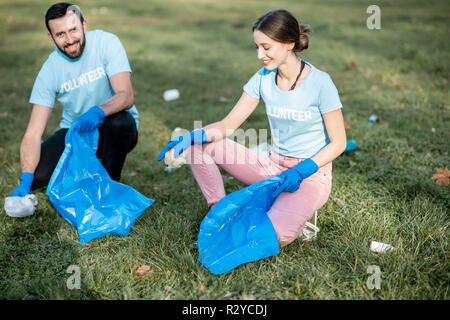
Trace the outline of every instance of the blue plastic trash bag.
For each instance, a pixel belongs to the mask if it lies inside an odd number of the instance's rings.
[[[271,256],[279,253],[279,245],[275,230],[267,214],[274,202],[273,193],[280,184],[282,180],[276,176],[269,179],[263,180],[230,194],[219,201],[208,213],[201,224],[197,242],[199,253],[199,261],[210,271],[214,274],[225,273],[242,264]]]
[[[47,194],[53,205],[65,220],[77,228],[80,239],[80,245],[108,234],[127,235],[137,218],[155,201],[144,196],[131,187],[112,180],[105,169],[96,157],[96,152],[99,133],[97,129],[89,133],[72,131],[73,125],[67,133],[65,139],[65,149],[53,173],[47,188]]]

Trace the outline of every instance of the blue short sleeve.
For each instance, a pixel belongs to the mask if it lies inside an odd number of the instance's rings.
[[[131,70],[127,56],[124,48],[119,38],[115,34],[107,33],[103,40],[104,52],[104,60],[105,70],[108,77],[110,77],[116,74],[123,72],[131,72]]]
[[[342,108],[342,104],[339,97],[338,91],[331,78],[328,74],[324,74],[323,80],[319,94],[319,109],[322,115],[323,114]]]
[[[258,71],[258,72],[253,75],[247,83],[243,86],[243,90],[249,95],[254,98],[259,99],[260,99],[261,95],[260,96],[261,78],[261,70]]]
[[[56,79],[54,78],[54,74],[50,69],[49,65],[47,60],[42,67],[34,83],[34,84],[29,102],[35,104],[49,107],[53,108],[56,96],[57,90]]]

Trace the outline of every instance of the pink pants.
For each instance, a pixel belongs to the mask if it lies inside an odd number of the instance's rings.
[[[279,174],[283,171],[296,165],[304,160],[280,155],[272,151],[269,157],[261,156],[242,145],[229,139],[222,140],[201,145],[194,145],[189,149],[188,158],[193,173],[209,206],[213,205],[225,196],[224,183],[218,165],[232,176],[244,184],[249,185]],[[332,162],[322,167],[314,174],[303,181],[295,193],[283,192],[278,196],[268,214],[276,232],[280,247],[285,246],[301,236],[304,225],[313,215],[315,211],[325,204],[330,194],[332,182]]]

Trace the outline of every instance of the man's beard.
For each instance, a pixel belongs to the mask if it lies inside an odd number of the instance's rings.
[[[81,55],[84,51],[85,45],[86,43],[85,38],[85,34],[83,31],[83,36],[81,40],[79,40],[75,41],[72,45],[77,43],[81,44],[79,46],[79,50],[73,53],[70,53],[66,52],[66,48],[70,45],[66,45],[62,48],[58,46],[58,47],[62,53],[64,53],[67,57],[71,59],[75,59],[81,56]]]

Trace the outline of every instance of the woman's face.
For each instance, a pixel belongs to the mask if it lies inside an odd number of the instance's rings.
[[[285,63],[289,55],[293,53],[292,49],[295,45],[295,43],[282,43],[274,40],[269,37],[259,30],[255,30],[253,33],[254,41],[256,45],[258,59],[262,60],[264,65],[267,70],[273,70],[277,68],[284,63]]]

